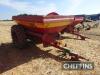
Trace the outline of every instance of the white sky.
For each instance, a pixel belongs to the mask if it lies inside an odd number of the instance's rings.
[[[100,13],[100,0],[0,0],[0,19],[11,19],[12,16],[17,14],[21,14],[25,13],[30,14],[34,14],[45,15],[51,12],[56,12],[60,14],[67,15],[83,14],[96,14]]]

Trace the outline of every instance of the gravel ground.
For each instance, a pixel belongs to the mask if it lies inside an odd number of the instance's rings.
[[[90,32],[92,34],[98,34],[99,30],[99,27],[98,29],[94,29],[86,34],[85,32],[84,34],[85,36],[85,34],[91,38],[93,39],[86,39],[85,41],[73,39],[75,36],[68,34],[63,34],[67,37],[61,41],[64,43],[67,43],[67,48],[71,49],[73,52],[77,53],[82,56],[88,59],[90,60],[88,61],[94,62],[95,66],[94,70],[87,71],[83,71],[79,70],[71,71],[62,70],[61,66],[62,64],[63,59],[61,59],[58,57],[56,56],[60,53],[58,53],[56,48],[52,47],[45,48],[41,45],[43,44],[32,45],[30,48],[22,50],[17,49],[12,46],[12,43],[10,31],[11,26],[15,24],[14,22],[0,22],[0,75],[100,75],[100,40],[95,38],[94,35],[90,36],[89,36]],[[99,35],[98,38],[100,38]]]

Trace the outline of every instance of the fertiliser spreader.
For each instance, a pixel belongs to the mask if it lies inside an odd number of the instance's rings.
[[[11,31],[12,35],[12,39],[15,46],[19,48],[23,48],[27,46],[27,39],[36,41],[40,40],[43,44],[45,46],[52,46],[57,48],[63,51],[65,56],[67,54],[68,54],[72,57],[71,59],[79,60],[79,58],[85,59],[83,57],[79,56],[76,54],[70,52],[70,50],[60,47],[60,40],[59,42],[57,41],[60,37],[61,35],[58,33],[70,32],[68,33],[74,34],[81,37],[81,39],[85,40],[85,37],[79,34],[74,31],[74,26],[79,23],[83,22],[84,18],[83,17],[67,16],[58,15],[58,14],[54,12],[47,15],[48,16],[32,15],[23,15],[13,16],[12,18],[15,22],[16,20],[17,25],[12,26]]]

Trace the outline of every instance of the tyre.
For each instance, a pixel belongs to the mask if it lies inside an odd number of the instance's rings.
[[[27,37],[25,33],[25,31],[23,27],[19,25],[15,25],[11,27],[11,31],[12,41],[15,47],[22,49],[27,47]]]

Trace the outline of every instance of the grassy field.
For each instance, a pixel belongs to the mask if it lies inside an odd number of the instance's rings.
[[[64,60],[60,59],[57,55],[61,54],[59,53],[58,53],[56,48],[52,47],[43,48],[42,44],[31,45],[31,47],[27,49],[21,50],[14,48],[12,44],[11,33],[11,26],[16,24],[15,22],[11,21],[0,21],[0,75],[100,75],[100,35],[100,30],[99,28],[95,28],[89,31],[83,32],[82,33],[90,38],[91,39],[86,39],[85,41],[74,39],[73,38],[77,37],[69,34],[63,34],[67,37],[61,41],[64,43],[67,43],[67,48],[71,49],[73,52],[77,53],[82,56],[88,59],[90,60],[88,61],[94,62],[95,65],[94,70],[87,71],[75,70],[70,71],[62,70],[61,65]]]

